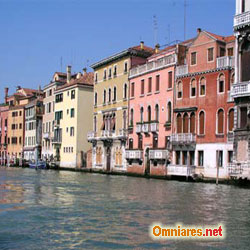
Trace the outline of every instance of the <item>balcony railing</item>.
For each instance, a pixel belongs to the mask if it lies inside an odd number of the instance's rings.
[[[250,81],[248,82],[244,82],[233,84],[231,92],[231,97],[234,98],[241,97],[250,96]]]
[[[136,133],[141,133],[142,131],[142,124],[141,123],[137,123],[136,126]]]
[[[150,149],[149,152],[149,159],[167,159],[168,155],[168,151],[167,150],[163,150],[157,149],[158,150]]]
[[[119,129],[118,137],[121,138],[126,138],[127,136],[127,130],[125,129]]]
[[[248,23],[250,23],[250,11],[247,12],[239,14],[234,17],[234,28],[236,28],[238,26],[244,25]]]
[[[235,63],[234,57],[232,56],[223,56],[225,57],[221,57],[217,58],[217,68],[233,67],[234,67]]]
[[[157,121],[152,121],[150,125],[150,131],[154,133],[158,132],[159,130],[159,122]]]
[[[196,135],[191,133],[182,133],[178,134],[172,134],[170,137],[170,141],[173,143],[182,143],[186,144],[191,143],[195,143],[196,141]]]
[[[174,65],[177,61],[177,59],[176,54],[172,54],[154,61],[148,63],[135,67],[130,70],[130,74],[129,76],[130,78],[133,77],[143,74],[147,73],[147,72],[155,70],[159,70],[159,69],[167,66]]]
[[[102,130],[104,131],[101,131],[101,137],[105,137],[110,138],[114,136],[115,135],[115,131],[106,130]]]
[[[59,137],[54,137],[52,141],[53,144],[61,144],[62,143],[62,139],[61,136]]]
[[[142,126],[142,132],[145,133],[149,133],[150,131],[150,124],[148,123],[143,123]]]
[[[245,177],[249,179],[250,179],[250,163],[246,163],[248,162],[244,163],[230,163],[228,166],[228,172],[229,176],[236,177]]]
[[[180,65],[182,66],[177,66],[176,69],[176,77],[178,77],[188,74],[188,65]]]
[[[141,150],[126,150],[126,159],[132,159],[130,160],[137,159],[142,159],[143,157],[143,151]]]
[[[195,173],[195,166],[191,165],[190,166],[186,165],[168,165],[167,170],[167,175],[180,176],[193,176]]]
[[[96,137],[96,132],[92,131],[90,131],[87,133],[87,137],[88,141],[94,140]]]

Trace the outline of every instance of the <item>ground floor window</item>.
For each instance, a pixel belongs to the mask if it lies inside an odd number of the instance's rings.
[[[219,167],[222,167],[223,165],[223,151],[222,150],[218,150],[217,153],[217,163]]]
[[[176,165],[180,165],[180,151],[176,151]]]
[[[232,163],[233,161],[233,151],[228,151],[228,163]]]
[[[187,165],[188,161],[187,160],[187,151],[183,151],[182,154],[182,163],[183,165]]]
[[[195,161],[194,163],[195,157],[195,152],[193,151],[191,151],[189,152],[190,156],[190,165],[193,166],[195,165]]]
[[[198,151],[198,166],[204,166],[204,151]]]

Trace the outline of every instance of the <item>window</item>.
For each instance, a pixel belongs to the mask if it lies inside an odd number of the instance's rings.
[[[131,97],[134,97],[135,91],[134,87],[135,89],[135,83],[133,83],[135,82],[131,83]]]
[[[126,99],[127,99],[127,85],[125,82],[123,89],[123,98]]]
[[[109,88],[108,93],[108,101],[110,104],[111,100],[111,88]]]
[[[141,80],[141,95],[144,95],[144,80],[145,79]]]
[[[117,95],[116,91],[116,87],[114,87],[113,98],[114,103],[116,100],[116,95]]]
[[[188,164],[187,157],[187,151],[182,151],[182,163],[183,165],[187,165]]]
[[[182,133],[182,119],[181,114],[178,114],[177,117],[177,133]]]
[[[159,135],[155,134],[153,136],[153,148],[156,149],[158,148],[158,136]]]
[[[144,110],[142,106],[140,109],[140,122],[142,123],[144,119],[143,120],[143,116]]]
[[[71,93],[71,99],[75,99],[75,90],[72,90]]]
[[[200,135],[204,135],[205,133],[205,115],[204,111],[201,111],[199,114],[199,133]]]
[[[194,135],[195,131],[195,114],[193,111],[190,116],[190,133],[193,133]]]
[[[194,79],[191,80],[190,91],[190,97],[195,97],[196,95],[196,80]]]
[[[117,66],[115,64],[114,69],[113,76],[116,77],[117,75]]]
[[[126,111],[123,111],[123,129],[126,129],[127,125],[127,116]]]
[[[217,115],[217,133],[219,134],[223,134],[224,132],[224,111],[221,109],[219,109]]]
[[[151,120],[151,106],[148,106],[148,111],[147,109],[148,115],[148,122],[152,121]]]
[[[233,56],[233,46],[232,48],[228,48],[228,56]]]
[[[131,109],[130,114],[130,126],[133,126],[134,115],[134,111],[135,110]]]
[[[170,122],[171,122],[171,117],[172,119],[171,115],[172,117],[171,103],[172,102],[168,102],[167,109],[167,121]]]
[[[148,93],[151,93],[152,91],[152,77],[148,78]]]
[[[183,133],[188,133],[189,131],[188,132],[189,128],[189,118],[187,113],[185,113],[183,117]]]
[[[22,144],[22,137],[19,137],[19,144]]]
[[[128,69],[128,63],[126,61],[124,64],[124,73],[127,73]]]
[[[182,97],[182,83],[180,80],[177,84],[177,99],[181,99]]]
[[[205,96],[206,92],[206,80],[203,76],[200,80],[200,96]]]
[[[228,151],[228,163],[232,163],[233,161],[233,151]]]
[[[19,124],[19,129],[22,129],[22,123]]]
[[[198,166],[199,166],[203,167],[204,165],[204,151],[198,151]]]
[[[196,52],[192,52],[191,55],[191,65],[196,65],[197,62],[196,57],[197,53]]]
[[[106,80],[107,78],[107,70],[105,68],[103,75],[103,80]]]
[[[17,137],[12,137],[11,140],[11,144],[17,144]]]
[[[19,111],[19,116],[22,116],[22,111]]]
[[[157,75],[156,78],[156,89],[155,89],[157,93],[160,89],[160,75]]]
[[[245,12],[245,0],[242,0],[242,13]]]
[[[160,105],[156,104],[155,109],[155,121],[159,121],[159,106]]]
[[[95,93],[94,104],[96,107],[97,103],[97,93]]]
[[[129,140],[129,149],[133,149],[133,139],[131,137]]]
[[[226,52],[225,48],[221,47],[220,48],[220,57],[224,57],[225,56],[225,52]]]
[[[74,108],[71,108],[70,116],[72,119],[75,115],[75,111]]]
[[[230,109],[229,111],[228,118],[228,131],[231,132],[233,131],[234,125],[234,109]]]
[[[70,127],[70,136],[74,136],[74,127]]]
[[[98,73],[96,71],[95,76],[95,83],[99,82],[98,81]]]
[[[104,90],[103,93],[103,104],[106,104],[106,90]]]
[[[111,78],[112,74],[112,70],[113,69],[109,68],[109,73],[108,77]]]
[[[218,82],[218,93],[223,93],[224,91],[225,78],[224,74],[220,74],[222,75],[219,75]]]
[[[180,165],[180,160],[181,156],[180,151],[176,151],[176,165]]]
[[[216,166],[222,167],[223,165],[223,151],[222,150],[218,150],[217,152],[216,150],[217,156],[217,163],[218,165]]]
[[[172,71],[170,72],[168,72],[168,88],[171,89],[172,87],[173,76]]]
[[[240,128],[245,128],[247,124],[247,107],[240,107]]]
[[[57,94],[55,98],[56,99],[56,103],[62,102],[63,100],[63,93],[59,94]]]
[[[97,130],[97,119],[95,115],[94,117],[94,132],[98,131]]]
[[[208,51],[208,62],[210,62],[214,60],[214,48],[209,48]]]
[[[138,136],[138,149],[142,149],[143,147],[143,137],[140,133]]]

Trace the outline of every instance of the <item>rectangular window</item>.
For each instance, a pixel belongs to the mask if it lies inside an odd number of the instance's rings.
[[[226,48],[220,47],[220,57],[224,57],[225,55],[225,51],[226,53],[225,49]]]
[[[109,68],[109,72],[108,77],[111,78],[112,74],[112,70],[113,69]]]
[[[11,140],[11,144],[17,144],[17,137],[12,137]]]
[[[153,148],[156,149],[158,148],[158,135],[153,135]]]
[[[191,65],[196,65],[197,59],[196,61],[196,57],[197,53],[196,52],[192,52],[191,55]]]
[[[224,91],[224,81],[219,81],[219,93],[223,93]]]
[[[228,163],[232,163],[233,161],[233,151],[228,151]]]
[[[189,151],[190,159],[190,165],[193,166],[195,165],[195,152],[193,151]]]
[[[115,78],[117,75],[117,66],[114,66],[114,71],[113,74]]]
[[[127,73],[128,69],[128,65],[126,61],[124,64],[124,73]]]
[[[208,60],[209,62],[215,60],[213,59],[214,51],[213,53],[214,49],[215,48],[209,48],[208,51]]]
[[[57,94],[55,98],[56,99],[56,103],[62,102],[63,100],[63,94]]]
[[[71,93],[71,99],[75,99],[75,90],[72,90]]]
[[[223,165],[223,151],[222,150],[218,150],[217,153],[217,163],[219,167],[222,167]]]
[[[202,166],[203,168],[204,164],[204,151],[198,151],[198,166]]]
[[[134,97],[135,91],[134,87],[135,89],[135,83],[133,83],[135,82],[131,83],[131,97]]]
[[[73,111],[75,111],[73,107],[71,110],[71,111],[70,115],[72,119],[75,115],[75,112]]]
[[[141,80],[141,95],[144,95],[144,80],[145,79]]]
[[[105,81],[107,77],[107,72],[105,68],[103,78]]]
[[[176,151],[176,165],[180,165],[180,151]]]
[[[240,110],[240,128],[245,128],[247,124],[247,107],[241,107]]]
[[[187,160],[187,151],[182,151],[182,163],[183,165],[187,165],[188,161]]]
[[[170,72],[168,72],[168,88],[171,89],[172,87],[172,83],[173,79],[172,75],[172,71]]]
[[[157,75],[156,78],[156,89],[154,90],[159,91],[160,89],[160,75]]]
[[[151,93],[152,91],[152,77],[148,78],[148,93]]]
[[[70,136],[74,136],[74,127],[70,127]]]
[[[228,56],[233,56],[233,48],[228,48]]]

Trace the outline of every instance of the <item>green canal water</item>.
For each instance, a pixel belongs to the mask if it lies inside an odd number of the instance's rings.
[[[44,171],[28,169],[5,168],[0,167],[0,249],[20,250],[29,249],[139,249],[230,249],[250,249],[250,190],[233,186],[183,182],[136,178],[121,176],[112,176],[62,171]],[[226,229],[227,235],[225,239],[219,241],[191,240],[187,241],[181,240],[154,241],[149,236],[149,226],[154,222],[160,222],[164,225],[173,225],[178,222],[187,225],[216,225],[222,222]]]

